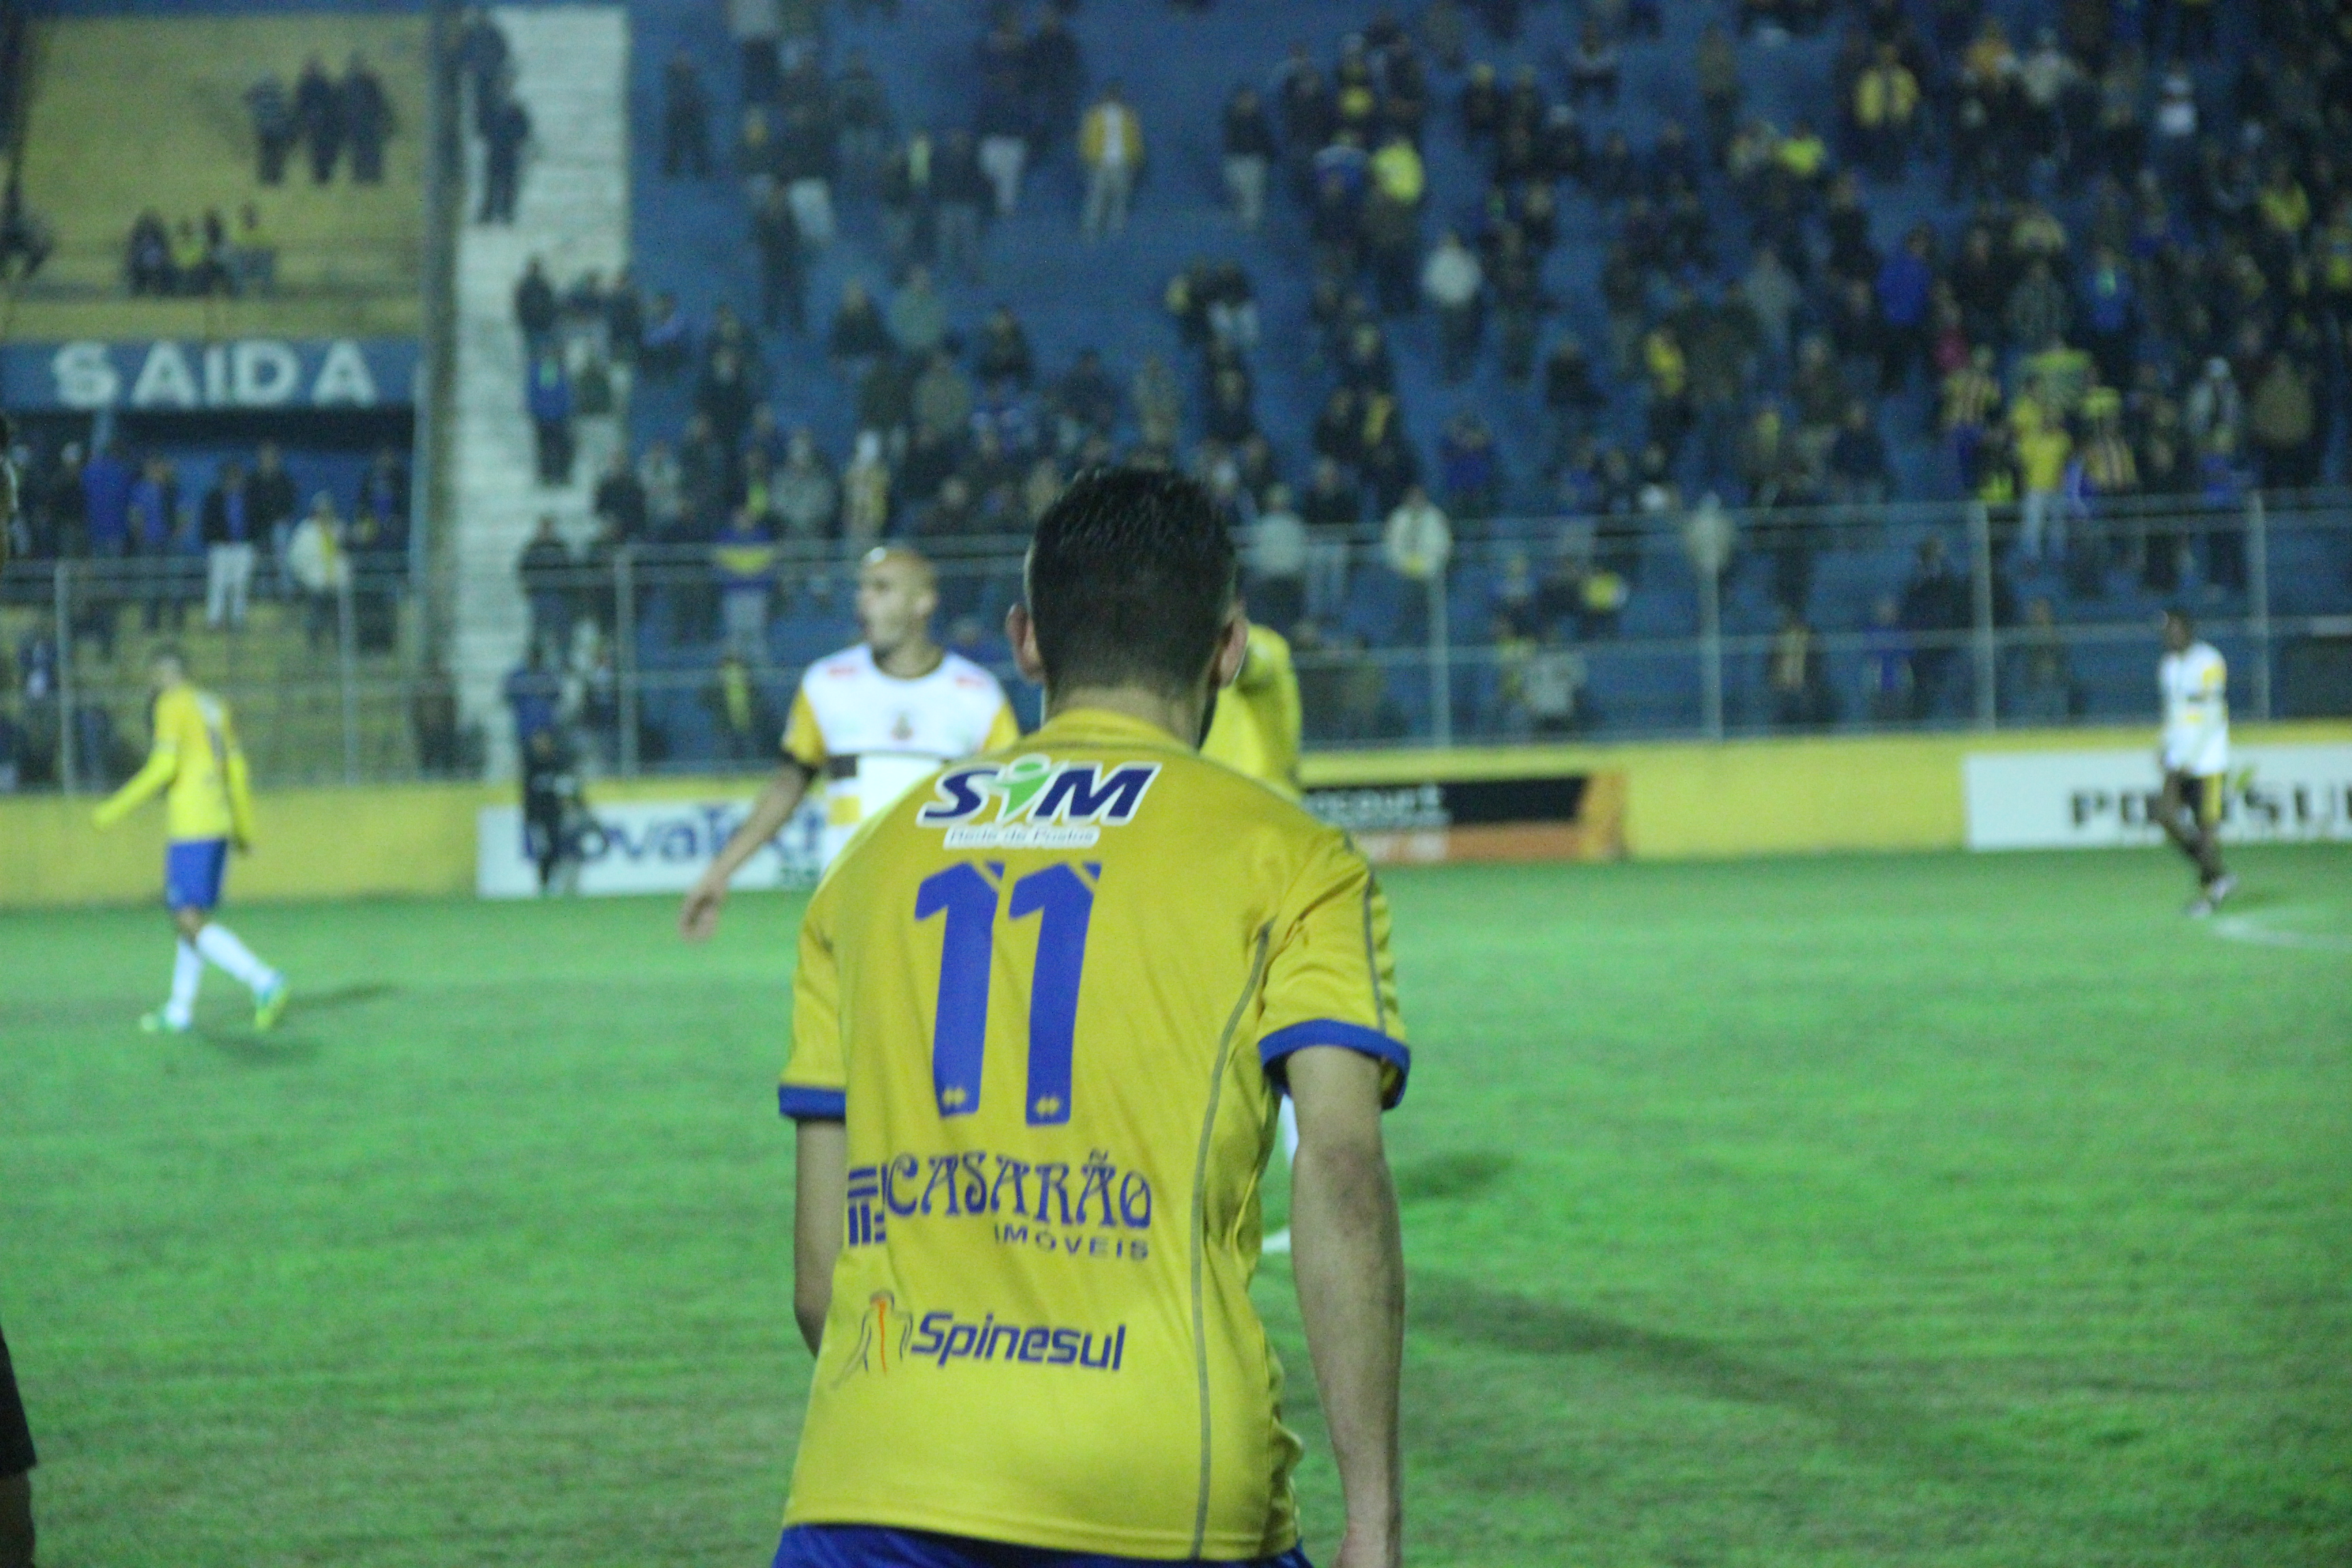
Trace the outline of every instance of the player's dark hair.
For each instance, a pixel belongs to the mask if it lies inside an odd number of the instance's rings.
[[[2194,620],[2187,609],[2179,605],[2169,605],[2163,612],[2163,619],[2178,623],[2184,631],[2193,634],[2195,627]]]
[[[1180,475],[1131,468],[1095,468],[1080,474],[1039,520],[1026,567],[1026,597],[1049,687],[1066,690],[1076,687],[1140,685],[1172,698],[1190,691],[1206,668],[1236,593],[1237,556],[1223,516],[1202,486]]]

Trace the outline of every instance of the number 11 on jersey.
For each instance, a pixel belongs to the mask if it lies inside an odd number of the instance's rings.
[[[919,921],[943,916],[943,942],[932,1058],[935,1100],[942,1117],[971,1114],[980,1105],[997,917],[1004,865],[957,864],[925,879],[919,887],[914,916]],[[1089,921],[1101,865],[1090,862],[1079,866],[1060,862],[1025,876],[1011,884],[1008,920],[1019,921],[1034,914],[1040,921],[1029,1001],[1027,1078],[1024,1114],[1031,1126],[1058,1125],[1069,1121],[1077,1002]]]

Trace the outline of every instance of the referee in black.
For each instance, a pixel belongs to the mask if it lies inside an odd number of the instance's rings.
[[[0,1568],[33,1568],[35,1542],[28,1473],[37,1461],[4,1336],[0,1335]]]

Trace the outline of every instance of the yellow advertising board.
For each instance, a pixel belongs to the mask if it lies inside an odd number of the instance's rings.
[[[1891,736],[1832,736],[1692,743],[1400,750],[1310,754],[1302,779],[1311,795],[1445,800],[1444,785],[1518,782],[1578,788],[1578,805],[1565,812],[1480,807],[1459,822],[1352,823],[1384,859],[1398,863],[1470,859],[1712,858],[1833,851],[1958,849],[1968,842],[1964,763],[1970,755],[2153,745],[2147,728]],[[258,844],[233,870],[232,896],[244,901],[465,893],[475,889],[481,808],[512,803],[511,786],[422,783],[415,785],[267,791],[257,800]],[[162,813],[150,809],[107,835],[90,827],[90,797],[0,796],[0,909],[145,902],[160,896]],[[695,778],[599,785],[593,802],[750,798],[758,780]],[[2248,745],[2352,742],[2352,722],[2237,725],[2233,738]],[[1517,798],[1512,791],[1455,792],[1457,796]]]

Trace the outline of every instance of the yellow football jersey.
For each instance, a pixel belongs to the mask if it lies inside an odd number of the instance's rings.
[[[1251,1559],[1287,1551],[1297,1536],[1289,1472],[1301,1450],[1278,1416],[1282,1372],[1247,1296],[1260,1246],[1260,1178],[1272,1144],[1282,1064],[1294,1050],[1329,1045],[1380,1058],[1389,1104],[1402,1096],[1410,1062],[1394,996],[1385,900],[1349,840],[1255,782],[1210,763],[1152,726],[1105,711],[1072,711],[991,758],[956,766],[866,824],[808,907],[800,941],[792,1053],[780,1096],[786,1115],[845,1119],[849,1163],[845,1227],[785,1521],[866,1523],[1079,1552],[1158,1558]]]
[[[97,810],[98,826],[109,826],[161,790],[166,793],[166,836],[172,842],[251,837],[251,810],[246,763],[236,737],[227,704],[214,695],[184,683],[160,693],[152,710],[153,738],[149,759],[143,768]]]
[[[1247,656],[1234,682],[1220,693],[1214,714],[1201,750],[1202,754],[1259,780],[1296,799],[1300,793],[1297,778],[1302,731],[1302,707],[1291,651],[1286,638],[1271,628],[1253,623],[1249,627]]]

